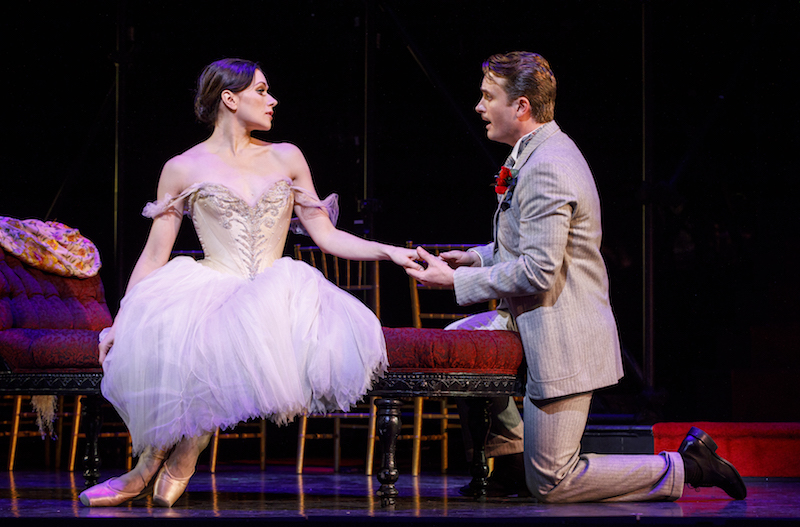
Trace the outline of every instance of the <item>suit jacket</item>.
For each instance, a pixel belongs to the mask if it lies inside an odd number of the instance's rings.
[[[516,185],[507,208],[498,206],[495,216],[495,240],[491,244],[473,249],[481,256],[482,267],[459,267],[454,274],[456,300],[462,306],[495,298],[503,299],[515,321],[525,349],[528,371],[527,394],[537,400],[576,394],[615,384],[623,375],[617,326],[609,301],[607,271],[600,252],[601,236],[601,218],[599,198],[594,178],[583,156],[573,141],[552,121],[543,126],[520,155],[514,167],[519,170]]]

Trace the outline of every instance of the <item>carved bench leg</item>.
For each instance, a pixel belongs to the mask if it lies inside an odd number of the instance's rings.
[[[83,460],[84,468],[83,474],[87,487],[97,484],[99,479],[101,462],[99,454],[98,441],[102,423],[101,406],[101,398],[97,395],[90,395],[85,398],[85,403],[82,409],[86,432],[85,433],[86,440],[85,453]]]
[[[399,476],[396,464],[396,441],[401,429],[401,400],[380,398],[376,401],[377,411],[377,431],[382,449],[382,462],[377,477],[381,485],[376,495],[381,498],[381,507],[390,507],[395,505],[398,494],[395,484]]]
[[[473,446],[473,455],[470,467],[470,474],[472,478],[470,486],[474,491],[475,500],[485,501],[487,490],[489,471],[485,450],[485,446],[490,426],[490,406],[491,400],[487,398],[467,398],[466,402],[469,406],[469,420],[468,424]]]

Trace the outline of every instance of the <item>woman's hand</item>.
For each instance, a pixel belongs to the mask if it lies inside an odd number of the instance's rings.
[[[100,365],[102,365],[113,344],[115,335],[115,328],[113,324],[110,329],[102,340],[99,344],[99,361]]]
[[[391,246],[387,252],[392,262],[404,268],[420,269],[423,267],[418,263],[419,257],[417,251],[413,249]]]

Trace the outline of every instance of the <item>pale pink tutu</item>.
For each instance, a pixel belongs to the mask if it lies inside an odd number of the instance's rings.
[[[358,401],[387,366],[383,333],[375,315],[357,299],[332,284],[310,265],[283,257],[252,280],[216,271],[188,257],[178,257],[137,284],[125,297],[116,320],[115,343],[104,364],[103,394],[117,409],[130,429],[134,450],[139,453],[145,446],[170,447],[182,438],[232,426],[248,418],[265,417],[281,424],[304,412],[321,413],[348,408]]]

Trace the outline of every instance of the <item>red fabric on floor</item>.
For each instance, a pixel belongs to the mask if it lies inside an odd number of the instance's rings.
[[[800,422],[753,423],[707,422],[696,423],[658,423],[653,426],[654,444],[655,454],[664,451],[676,451],[692,426],[696,426],[711,436],[718,446],[717,454],[731,462],[743,477],[800,477]]]

